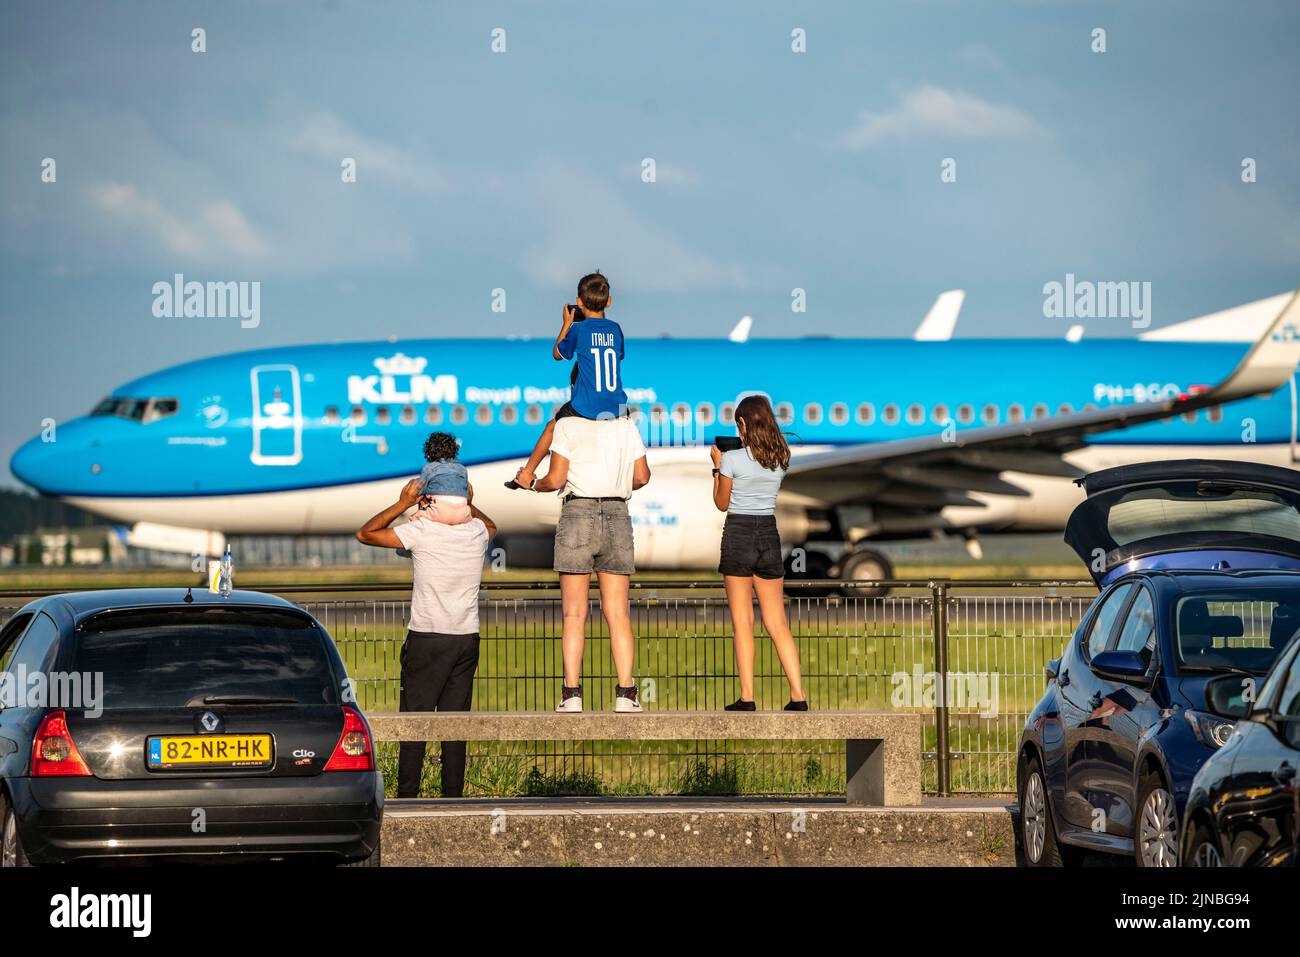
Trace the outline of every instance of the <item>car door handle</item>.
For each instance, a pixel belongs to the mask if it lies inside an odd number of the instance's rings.
[[[1289,763],[1284,761],[1273,773],[1273,777],[1280,782],[1286,782],[1293,781],[1296,776],[1296,768]]]

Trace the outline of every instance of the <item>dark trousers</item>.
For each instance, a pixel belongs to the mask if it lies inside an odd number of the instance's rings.
[[[400,654],[401,673],[400,711],[469,711],[471,706],[473,682],[479,655],[479,634],[449,635],[409,631]],[[402,742],[399,747],[397,797],[418,797],[420,779],[426,751],[426,742]],[[460,797],[463,793],[466,757],[466,742],[441,743],[441,792],[443,797]]]

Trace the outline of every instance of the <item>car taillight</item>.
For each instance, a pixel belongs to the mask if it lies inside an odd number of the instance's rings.
[[[81,756],[68,730],[65,712],[57,711],[49,714],[42,720],[34,739],[31,777],[66,776],[89,776],[91,772]]]
[[[341,736],[331,756],[324,767],[324,771],[341,771],[374,770],[374,763],[370,735],[360,714],[355,708],[344,705],[344,723]]]

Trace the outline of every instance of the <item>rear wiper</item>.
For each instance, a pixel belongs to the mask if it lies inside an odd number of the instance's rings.
[[[223,694],[203,696],[199,701],[205,705],[235,705],[248,704],[252,705],[269,704],[298,704],[297,699],[293,698],[266,696],[251,694]],[[194,706],[196,702],[192,698],[188,706]]]

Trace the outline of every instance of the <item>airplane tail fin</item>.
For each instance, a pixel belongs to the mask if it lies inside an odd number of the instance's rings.
[[[1292,298],[1293,293],[1288,292],[1146,332],[1139,336],[1141,340],[1203,342],[1256,342]]]
[[[945,341],[951,339],[965,296],[964,290],[949,290],[940,294],[914,333],[912,338],[917,341]]]

